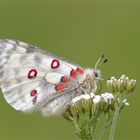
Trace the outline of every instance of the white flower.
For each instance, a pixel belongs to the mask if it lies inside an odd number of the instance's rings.
[[[101,97],[104,99],[105,103],[111,104],[111,103],[114,98],[114,96],[110,93],[103,93],[105,94],[101,94]]]
[[[95,93],[90,93],[91,98],[93,98],[95,95]]]
[[[121,79],[118,79],[118,83],[122,82],[121,81]]]
[[[130,86],[131,85],[135,85],[136,84],[136,80],[131,79],[133,80],[129,81]]]
[[[72,99],[72,104],[74,104],[80,100],[82,99],[89,100],[91,98],[93,98],[88,94],[82,94],[84,95],[80,95]]]
[[[82,94],[82,98],[86,100],[88,100],[92,97],[88,94],[84,94],[83,96]]]
[[[111,80],[117,79],[113,76],[112,75]]]
[[[126,100],[128,99],[124,99],[123,102],[123,103],[125,106],[129,106],[130,105],[128,101]]]
[[[78,96],[72,99],[72,104],[73,104],[79,101],[80,99],[81,101],[82,96],[80,96],[82,95]]]
[[[100,102],[101,96],[99,95],[97,95],[93,97],[93,102],[94,104],[98,104]]]
[[[107,80],[108,85],[109,84],[112,84],[113,82],[113,80]]]
[[[130,79],[124,75],[123,75],[118,79],[117,80],[114,76],[109,79],[111,80],[107,80],[107,83],[106,81],[107,85],[108,91],[114,93],[132,93],[136,85],[136,80]]]
[[[124,74],[119,78],[122,80],[124,80],[126,76]]]

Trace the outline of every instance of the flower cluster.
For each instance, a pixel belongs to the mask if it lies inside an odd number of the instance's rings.
[[[118,79],[117,80],[114,76],[110,78],[112,79],[108,80],[107,81],[107,87],[109,91],[109,92],[114,93],[129,93],[133,92],[136,85],[136,80],[131,79],[131,80],[127,77],[124,75],[123,75]]]
[[[72,100],[71,104],[67,109],[64,114],[63,114],[65,118],[71,121],[74,125],[76,129],[76,134],[83,140],[91,140],[96,138],[96,136],[98,140],[100,140],[106,128],[110,126],[111,124],[109,140],[113,140],[114,138],[115,130],[117,121],[120,113],[123,110],[124,106],[129,106],[129,102],[127,101],[126,97],[129,93],[133,92],[136,85],[136,80],[130,79],[124,75],[123,75],[118,79],[114,78],[116,77],[111,77],[110,80],[106,80],[107,90],[108,92],[102,94],[98,94],[98,95],[94,93],[80,95],[76,97]],[[102,127],[98,129],[101,130],[95,136],[95,128],[99,119],[102,114],[105,116],[105,121]]]
[[[90,117],[92,117],[98,115],[103,112],[107,112],[110,108],[112,110],[114,107],[115,100],[114,96],[110,93],[106,93],[99,95],[94,94],[96,93],[92,93],[88,94],[84,94],[76,97],[72,100],[72,103],[65,113],[66,118],[67,117],[71,116],[72,117],[76,116],[81,113],[90,113]]]

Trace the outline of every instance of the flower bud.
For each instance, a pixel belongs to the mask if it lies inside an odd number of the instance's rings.
[[[118,79],[117,80],[114,76],[109,79],[111,80],[107,80],[106,84],[107,84],[108,91],[112,93],[129,93],[133,92],[134,89],[136,85],[136,80],[131,79],[130,81],[129,78],[124,75],[123,75]]]

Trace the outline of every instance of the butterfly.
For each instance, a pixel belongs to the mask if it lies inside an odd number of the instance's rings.
[[[94,69],[85,69],[76,64],[67,61],[60,57],[56,56],[37,47],[20,41],[7,39],[2,39],[0,42],[0,86],[4,97],[7,102],[15,109],[24,112],[40,111],[45,116],[50,116],[62,114],[72,102],[72,99],[82,94],[88,94],[96,91],[97,87],[97,84],[100,79],[101,75],[100,71],[96,69],[103,57],[103,55],[98,61]]]

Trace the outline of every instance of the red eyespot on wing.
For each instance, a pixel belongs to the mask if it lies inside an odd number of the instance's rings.
[[[80,75],[84,73],[84,71],[82,69],[78,68],[77,67],[76,73],[77,71],[78,75]]]
[[[28,78],[35,78],[37,75],[37,71],[35,69],[31,69],[28,73]]]
[[[58,68],[60,64],[58,60],[54,59],[51,64],[51,68],[54,69]]]
[[[33,97],[37,95],[37,90],[32,90],[30,93],[31,96]]]
[[[64,76],[61,78],[61,82],[65,83],[70,81],[70,79],[68,77]]]
[[[56,87],[56,91],[61,91],[69,87],[66,85],[60,84],[62,85],[57,85]]]
[[[76,78],[77,76],[77,74],[75,70],[73,69],[72,68],[70,75],[72,78]]]

